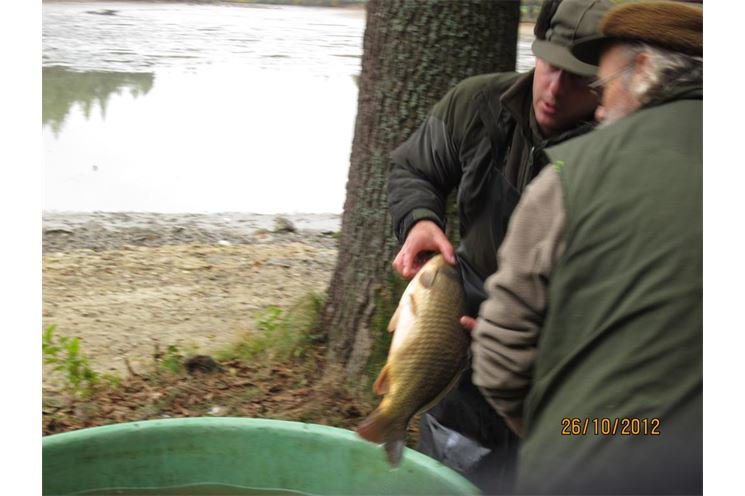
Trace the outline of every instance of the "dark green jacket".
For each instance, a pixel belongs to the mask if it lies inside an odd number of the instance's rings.
[[[519,489],[528,492],[610,492],[701,492],[702,420],[702,89],[691,88],[676,92],[654,106],[640,110],[610,126],[546,151],[559,170],[566,213],[566,248],[551,276],[547,313],[539,339],[531,391],[526,399],[524,415],[528,432],[520,456]],[[603,430],[604,418],[617,428],[615,435],[595,435],[596,429]],[[623,426],[633,429],[647,430],[647,435],[621,435]],[[651,435],[652,425],[656,425],[660,435]]]
[[[389,180],[388,197],[392,221],[397,238],[403,243],[412,225],[423,218],[433,220],[444,229],[446,221],[445,211],[447,195],[456,188],[461,243],[457,250],[464,281],[470,314],[475,315],[483,298],[483,280],[496,270],[496,253],[504,237],[510,217],[524,188],[548,162],[542,149],[587,131],[593,127],[589,123],[548,140],[543,140],[536,131],[532,108],[533,71],[525,74],[506,73],[481,75],[469,78],[455,86],[432,110],[427,119],[412,136],[392,153],[393,167]]]

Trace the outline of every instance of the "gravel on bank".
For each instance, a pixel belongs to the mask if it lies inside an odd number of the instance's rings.
[[[296,214],[278,215],[235,213],[185,213],[179,214],[131,212],[43,212],[42,222],[43,232],[43,253],[60,252],[78,249],[90,249],[95,250],[116,249],[126,245],[151,247],[176,244],[203,243],[242,244],[284,242],[293,241],[334,245],[335,234],[340,230],[341,217],[337,214]]]

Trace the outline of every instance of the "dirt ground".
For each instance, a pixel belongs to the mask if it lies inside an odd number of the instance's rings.
[[[272,216],[233,214],[187,214],[95,213],[89,214],[45,213],[43,219],[43,328],[56,323],[59,335],[81,337],[81,349],[97,372],[127,374],[126,358],[135,372],[150,364],[157,345],[161,351],[172,344],[186,353],[211,353],[256,330],[256,317],[269,306],[286,307],[308,292],[324,292],[335,263],[339,217],[334,215],[297,215],[285,217],[289,224]],[[44,373],[44,387],[52,387],[51,375]]]

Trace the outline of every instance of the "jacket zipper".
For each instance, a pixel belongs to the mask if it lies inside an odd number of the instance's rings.
[[[531,146],[527,162],[520,172],[520,175],[518,187],[518,191],[522,194],[527,185],[530,181],[535,160],[535,152],[536,148],[535,146]]]

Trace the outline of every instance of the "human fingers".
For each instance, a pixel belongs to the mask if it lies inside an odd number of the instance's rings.
[[[407,279],[413,277],[418,270],[416,261],[409,247],[405,245],[399,252],[392,263],[395,270],[402,276]]]
[[[402,248],[398,253],[394,259],[392,263],[393,268],[402,276],[404,276],[404,251]]]
[[[442,254],[446,261],[451,265],[456,265],[456,261],[455,252],[453,245],[445,237],[443,242],[442,240],[438,245],[438,251]]]
[[[476,319],[473,318],[469,316],[462,316],[460,319],[460,323],[463,328],[469,332],[473,331],[476,325]]]

